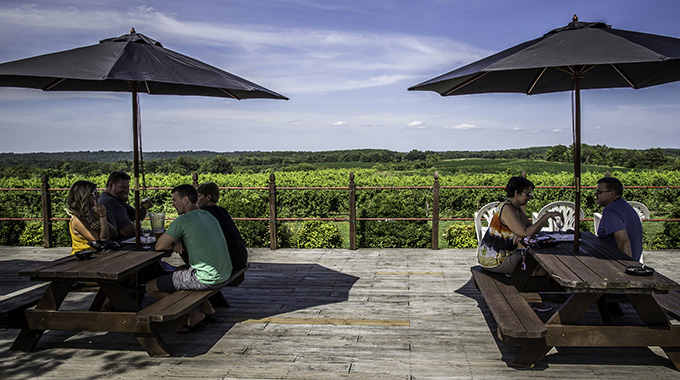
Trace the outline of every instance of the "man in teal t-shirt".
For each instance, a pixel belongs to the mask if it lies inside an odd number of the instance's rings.
[[[177,290],[205,290],[221,288],[228,279],[232,270],[232,266],[229,256],[227,244],[218,221],[209,212],[198,209],[196,204],[198,196],[193,186],[189,185],[181,185],[172,189],[172,203],[179,215],[164,234],[160,236],[156,244],[156,250],[167,250],[172,249],[182,255],[185,246],[188,257],[188,267],[150,281],[147,285],[147,293],[155,299],[160,299]],[[201,307],[201,311],[193,310],[189,313],[188,326],[192,327],[204,320],[206,315],[213,315],[215,311],[207,300]]]

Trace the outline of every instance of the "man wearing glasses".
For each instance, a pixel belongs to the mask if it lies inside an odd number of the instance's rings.
[[[643,238],[642,225],[639,217],[635,210],[622,197],[623,189],[623,185],[617,178],[611,177],[604,177],[597,181],[596,199],[596,203],[603,207],[602,216],[597,233],[597,235],[608,243],[617,248],[637,261],[639,261],[642,254],[643,246]]]

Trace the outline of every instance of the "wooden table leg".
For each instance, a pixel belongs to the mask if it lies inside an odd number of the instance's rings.
[[[155,333],[135,333],[135,336],[144,349],[146,350],[149,356],[154,357],[164,357],[171,356],[171,351],[159,334]]]
[[[91,311],[101,311],[104,304],[107,298],[103,291],[102,292],[101,287],[96,293],[94,298],[89,309]]]
[[[662,309],[651,294],[643,294],[639,295],[627,295],[627,297],[645,324],[649,326],[668,326],[669,324],[668,318]],[[676,369],[680,370],[680,345],[676,346],[666,347],[661,347],[667,355],[676,368]]]
[[[606,302],[605,297],[601,297],[601,298],[597,300],[597,307],[603,324],[606,325],[613,325],[610,311]]]
[[[599,299],[601,295],[583,293],[585,294],[574,294],[563,304],[561,308],[554,313],[546,324],[548,327],[552,324],[574,324],[585,314],[592,304]],[[528,368],[532,368],[541,361],[553,346],[547,345],[545,338],[541,339],[528,339],[520,352],[513,360],[510,365],[514,366]]]
[[[570,296],[567,300],[551,317],[546,324],[547,327],[551,324],[575,324],[589,309],[597,300],[601,298],[602,294],[592,293],[577,293]]]
[[[73,285],[72,282],[59,282],[52,282],[47,288],[43,296],[36,306],[36,310],[57,310],[63,302]],[[32,330],[28,328],[22,329],[10,348],[12,350],[17,350],[27,352],[32,351],[39,340],[42,336],[45,330]]]
[[[114,283],[101,283],[100,287],[110,301],[115,310],[120,312],[127,311],[139,311],[140,309],[136,301],[120,283],[116,282]],[[153,357],[170,356],[171,352],[159,333],[150,332],[148,333],[134,333],[136,338],[149,355]]]
[[[99,284],[101,290],[109,300],[115,311],[122,312],[126,312],[139,311],[140,309],[136,302],[125,289],[122,284],[115,282],[107,283],[103,282]]]

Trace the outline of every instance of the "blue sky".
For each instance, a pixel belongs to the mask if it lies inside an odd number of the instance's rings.
[[[21,1],[3,0],[0,4],[0,63],[97,43],[101,39],[127,34],[131,28],[161,42],[165,47],[213,65],[288,96],[291,100],[229,100],[220,98],[140,95],[144,151],[177,150],[247,151],[309,151],[372,148],[398,150],[482,150],[572,144],[570,93],[537,95],[497,94],[443,97],[433,92],[409,92],[406,88],[567,24],[575,12],[582,21],[603,21],[615,28],[680,37],[680,2],[676,0],[577,0],[569,2],[548,0],[271,0],[150,1],[56,0]],[[132,150],[130,94],[98,93],[47,93],[37,90],[0,88],[0,152],[40,152],[91,150]],[[627,148],[680,147],[680,82],[641,90],[621,89],[582,91],[583,143]]]

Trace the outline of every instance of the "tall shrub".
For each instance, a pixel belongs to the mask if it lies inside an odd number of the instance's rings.
[[[335,224],[328,222],[311,220],[313,221],[304,221],[298,232],[296,247],[301,248],[309,249],[316,248],[342,248],[342,238],[338,228]]]

